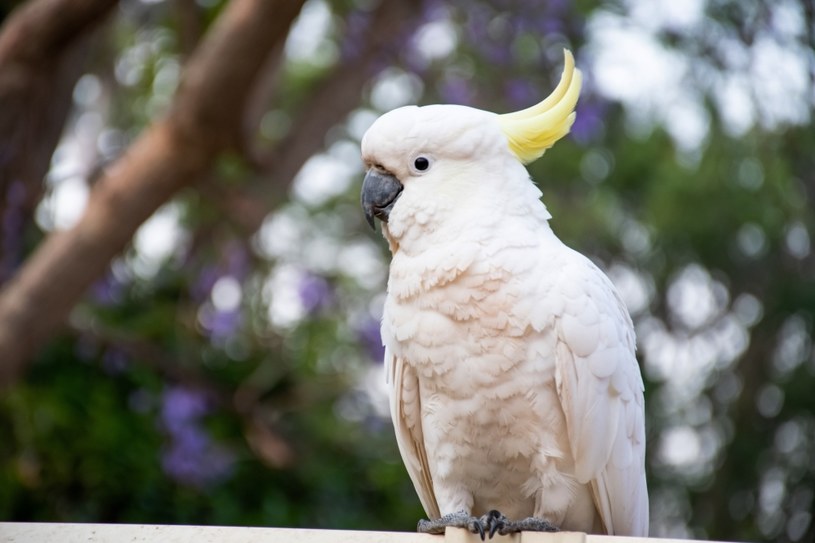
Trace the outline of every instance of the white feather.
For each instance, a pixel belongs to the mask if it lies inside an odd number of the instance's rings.
[[[589,260],[562,244],[548,226],[549,215],[524,168],[509,150],[492,113],[454,106],[397,109],[376,122],[363,139],[363,159],[389,171],[405,185],[383,229],[393,253],[382,327],[391,394],[391,408],[400,451],[427,514],[433,518],[463,509],[477,515],[496,508],[511,517],[541,516],[567,530],[598,531],[618,535],[647,536],[648,502],[644,468],[645,447],[642,382],[634,352],[634,331],[629,315],[609,280]],[[427,174],[410,171],[411,159],[420,153],[433,158]]]

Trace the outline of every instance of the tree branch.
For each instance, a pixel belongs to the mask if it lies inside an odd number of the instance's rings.
[[[191,57],[167,117],[154,123],[101,178],[93,190],[83,217],[72,230],[51,234],[0,293],[0,385],[7,385],[20,375],[26,362],[63,322],[70,310],[94,280],[103,274],[112,258],[124,248],[140,224],[179,189],[193,183],[210,169],[219,151],[239,146],[242,114],[252,87],[270,51],[284,40],[291,24],[302,6],[303,0],[235,0],[230,3]]]
[[[175,5],[175,13],[178,26],[179,42],[182,55],[186,58],[194,51],[200,40],[203,33],[204,25],[204,19],[202,10],[195,0],[176,0]]]
[[[270,150],[254,150],[255,161],[262,171],[251,185],[241,187],[240,191],[229,191],[215,185],[204,186],[204,191],[248,232],[255,232],[261,225],[269,210],[277,206],[285,199],[286,191],[305,161],[324,147],[326,133],[345,118],[361,101],[365,86],[371,77],[393,63],[405,41],[405,35],[413,33],[421,21],[423,3],[409,0],[388,0],[380,3],[364,31],[360,36],[346,35],[344,39],[356,41],[357,54],[346,56],[326,74],[323,80],[313,86],[313,91],[303,102],[286,138]],[[269,191],[269,181],[276,190]]]
[[[0,283],[9,277],[18,264],[22,250],[19,240],[31,220],[31,215],[42,195],[42,183],[72,103],[72,91],[85,63],[85,59],[96,35],[92,30],[101,23],[117,4],[115,0],[37,0],[24,4],[10,15],[0,30],[0,111],[0,207],[3,211],[4,234],[0,240]]]
[[[0,65],[17,65],[24,67],[48,62],[51,57],[58,54],[67,47],[86,30],[95,25],[102,19],[118,4],[117,0],[37,0],[25,3],[11,14],[0,30]]]
[[[369,79],[388,65],[398,44],[404,44],[404,35],[415,27],[421,15],[421,3],[404,0],[394,0],[386,2],[381,2],[361,40],[361,52],[359,56],[350,58],[346,63],[339,63],[326,79],[325,83],[317,87],[293,124],[296,128],[265,160],[266,170],[281,183],[288,185],[305,160],[323,147],[325,134],[332,127],[344,119],[350,111],[360,103],[364,86]]]

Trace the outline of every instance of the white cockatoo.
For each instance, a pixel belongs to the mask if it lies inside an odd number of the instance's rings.
[[[565,67],[560,83],[547,99],[525,110],[502,115],[458,105],[407,106],[388,112],[376,120],[362,139],[362,156],[367,169],[362,190],[362,205],[371,227],[378,217],[392,254],[381,330],[393,423],[400,452],[429,520],[419,521],[419,531],[439,533],[447,526],[464,527],[481,534],[557,529],[619,535],[647,536],[649,515],[644,463],[645,448],[643,383],[635,355],[635,334],[627,309],[609,279],[587,258],[563,244],[549,227],[549,214],[524,165],[536,159],[570,130],[582,81],[571,54],[565,50]]]

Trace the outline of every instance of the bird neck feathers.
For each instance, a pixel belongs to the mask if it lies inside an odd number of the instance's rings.
[[[482,179],[469,182],[471,190],[460,191],[460,198],[431,198],[416,191],[405,190],[388,223],[382,223],[382,230],[392,253],[402,251],[410,255],[421,255],[435,245],[446,244],[455,247],[457,243],[504,235],[510,240],[517,231],[534,232],[551,232],[548,222],[551,216],[541,198],[541,192],[529,177],[524,167],[516,163],[519,169],[512,176],[502,179]]]

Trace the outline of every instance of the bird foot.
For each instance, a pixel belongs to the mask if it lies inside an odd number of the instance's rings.
[[[463,510],[458,512],[446,515],[434,520],[421,519],[417,526],[417,531],[421,533],[436,534],[443,534],[446,527],[453,527],[462,528],[479,535],[483,542],[488,535],[491,540],[495,534],[504,535],[524,531],[536,531],[555,532],[559,529],[543,519],[535,517],[530,517],[516,521],[512,521],[495,509],[480,517],[473,516]]]
[[[453,527],[466,529],[472,533],[479,534],[483,542],[485,538],[485,526],[482,520],[485,517],[476,517],[463,510],[454,513],[448,514],[436,519],[431,520],[423,519],[418,522],[417,529],[418,533],[437,534],[444,534],[446,527]]]
[[[489,528],[488,532],[491,539],[496,532],[500,535],[507,535],[524,531],[547,532],[559,532],[558,528],[542,518],[536,517],[529,517],[515,521],[511,520],[496,510],[492,510],[484,517],[489,517]]]

